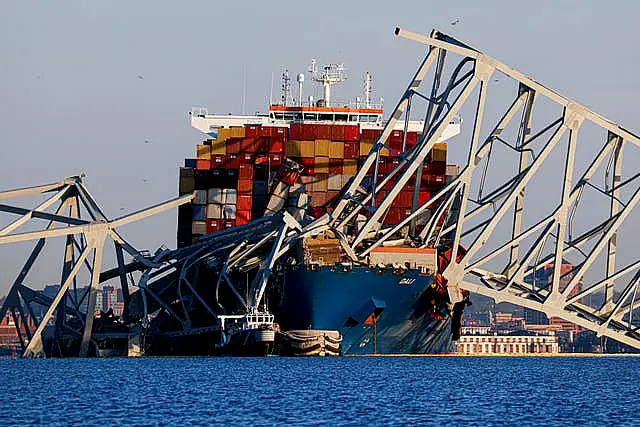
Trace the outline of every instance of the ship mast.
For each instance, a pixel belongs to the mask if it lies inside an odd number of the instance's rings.
[[[324,100],[325,106],[330,106],[331,98],[331,85],[344,82],[346,79],[346,70],[343,64],[330,64],[322,67],[322,71],[318,72],[316,60],[312,59],[309,71],[311,74],[313,80],[323,85],[324,89]]]

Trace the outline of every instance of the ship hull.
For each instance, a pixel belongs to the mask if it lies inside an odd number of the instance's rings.
[[[366,267],[357,267],[348,272],[338,272],[332,267],[322,267],[315,271],[308,271],[302,266],[287,271],[277,320],[282,330],[305,329],[336,330],[343,335],[342,350],[344,354],[373,354],[375,340],[375,352],[381,354],[408,354],[447,353],[452,351],[452,344],[449,320],[435,320],[425,307],[425,292],[429,291],[431,276],[420,276],[416,271],[399,275],[389,271],[382,273]],[[375,317],[375,329],[372,321]]]

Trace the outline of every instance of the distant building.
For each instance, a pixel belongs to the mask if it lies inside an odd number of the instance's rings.
[[[462,335],[456,343],[456,352],[460,354],[555,354],[559,353],[558,339],[552,331],[546,334],[540,334],[530,335],[525,333],[521,334],[506,334],[502,335],[495,333],[492,335]]]
[[[102,287],[101,310],[105,312],[111,309],[116,316],[121,316],[124,310],[124,300],[122,290],[109,285],[106,285]]]

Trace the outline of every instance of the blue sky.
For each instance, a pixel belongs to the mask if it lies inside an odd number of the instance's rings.
[[[351,79],[335,92],[351,98],[359,94],[363,72],[373,72],[375,98],[383,96],[388,107],[395,103],[425,51],[422,45],[393,37],[396,25],[424,34],[435,28],[448,32],[628,128],[636,131],[640,88],[637,77],[639,61],[637,19],[640,15],[640,2],[617,1],[614,8],[604,1],[561,1],[511,2],[472,1],[320,2],[224,2],[204,1],[176,2],[75,1],[4,2],[0,8],[0,142],[0,188],[4,189],[50,182],[81,172],[87,173],[87,183],[108,214],[114,216],[176,196],[178,168],[185,157],[192,156],[201,134],[189,127],[187,112],[196,104],[217,112],[241,112],[242,67],[247,69],[246,112],[266,109],[272,72],[276,77],[276,94],[280,71],[287,66],[293,74],[305,70],[312,57],[322,62],[345,62]],[[176,213],[170,212],[122,230],[135,246],[153,250],[163,243],[175,246]],[[17,249],[0,248],[0,294],[4,294],[26,254],[27,245],[17,245]],[[34,281],[51,277],[45,267],[34,274]],[[58,269],[58,259],[47,261]],[[449,24],[459,17],[456,27]]]

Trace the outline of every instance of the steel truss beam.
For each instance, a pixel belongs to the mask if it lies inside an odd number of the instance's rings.
[[[460,174],[424,206],[414,206],[412,215],[381,236],[371,239],[371,230],[395,197],[395,187],[372,215],[352,245],[356,253],[362,257],[391,237],[428,207],[434,214],[413,243],[452,247],[451,261],[442,274],[448,282],[450,295],[461,295],[455,290],[464,289],[561,318],[634,347],[640,348],[638,301],[640,263],[637,254],[623,253],[633,259],[623,268],[615,263],[620,255],[619,232],[631,217],[640,198],[640,184],[635,169],[623,176],[623,147],[640,147],[639,137],[588,109],[562,96],[521,73],[465,44],[436,31],[426,36],[398,29],[395,34],[428,45],[431,52],[446,52],[448,58],[456,56],[473,64],[472,78],[451,105],[449,113],[458,111],[471,93],[474,83],[479,83],[477,103],[473,108],[473,132],[467,146],[467,158]],[[517,86],[517,96],[494,127],[484,115],[490,76],[498,71]],[[534,205],[525,194],[525,190],[541,193],[538,180],[557,153],[562,153],[562,178],[555,183],[560,196],[556,205],[549,208]],[[487,192],[487,174],[494,176],[506,167],[489,167],[491,155],[502,144],[519,157],[513,166],[517,174],[502,178],[503,185]],[[600,216],[595,225],[576,224],[574,219],[595,216],[594,209],[581,201],[586,188],[596,188],[609,207],[606,215]],[[533,107],[543,98],[562,112],[561,120],[536,128],[541,107]],[[409,152],[407,158],[421,160],[422,150],[431,148],[439,134],[437,125],[433,131],[425,133],[416,148],[419,153]],[[593,137],[580,138],[579,133],[586,121],[604,136],[600,146],[595,147]],[[552,271],[548,283],[535,283],[535,273],[546,264]],[[514,144],[508,143],[509,136],[502,135],[519,111],[521,116],[513,136]],[[598,147],[598,153],[585,170],[576,160]],[[601,189],[591,179],[604,174],[605,188]],[[587,303],[588,297],[601,294],[605,303]],[[566,271],[566,256],[578,257],[570,271]],[[471,187],[479,187],[479,197],[475,201],[470,194]],[[602,268],[596,261],[601,258],[606,261],[606,270],[602,279]],[[585,229],[578,238],[573,238],[573,228]],[[456,257],[460,244],[466,248],[464,255]],[[349,198],[342,200],[343,210],[349,210]],[[480,143],[482,129],[492,129]],[[445,218],[444,229],[437,229],[436,224]],[[406,167],[403,179],[416,168]],[[524,225],[534,217],[539,218],[531,225]],[[406,180],[399,179],[396,186],[402,186]],[[350,190],[354,190],[361,183],[353,183]],[[509,228],[509,236],[505,238],[504,228]],[[440,81],[437,73],[433,80]]]
[[[100,281],[105,240],[109,237],[114,241],[119,275],[127,309],[129,292],[125,272],[123,249],[142,265],[154,265],[123,239],[117,231],[116,227],[134,222],[190,201],[194,195],[185,196],[109,221],[83,183],[83,176],[74,176],[52,184],[0,192],[0,200],[51,193],[55,193],[35,208],[29,209],[12,205],[0,204],[0,212],[21,216],[0,230],[0,244],[34,240],[36,244],[25,264],[11,286],[8,296],[0,310],[0,317],[4,317],[8,311],[15,318],[20,317],[20,322],[15,321],[21,343],[23,357],[45,357],[46,350],[43,345],[43,333],[50,321],[55,323],[55,340],[59,355],[66,355],[62,347],[63,335],[69,333],[81,337],[80,348],[76,356],[87,356],[92,340],[93,323],[98,287]],[[65,237],[65,247],[60,287],[55,297],[51,299],[41,296],[23,283],[49,239],[54,237]],[[90,277],[87,290],[82,297],[78,295],[77,285],[78,275],[84,266]],[[50,221],[44,230],[37,231],[19,232],[21,227],[35,219],[42,219]],[[42,319],[38,321],[31,306],[32,301],[48,308]],[[26,338],[21,335],[20,324],[28,325],[27,311],[37,326],[33,334],[29,327],[25,328]],[[70,316],[75,318],[82,327],[79,332],[68,325]],[[80,205],[84,207],[90,219],[82,219]],[[46,211],[59,202],[54,214]],[[82,308],[86,298],[86,310]]]

